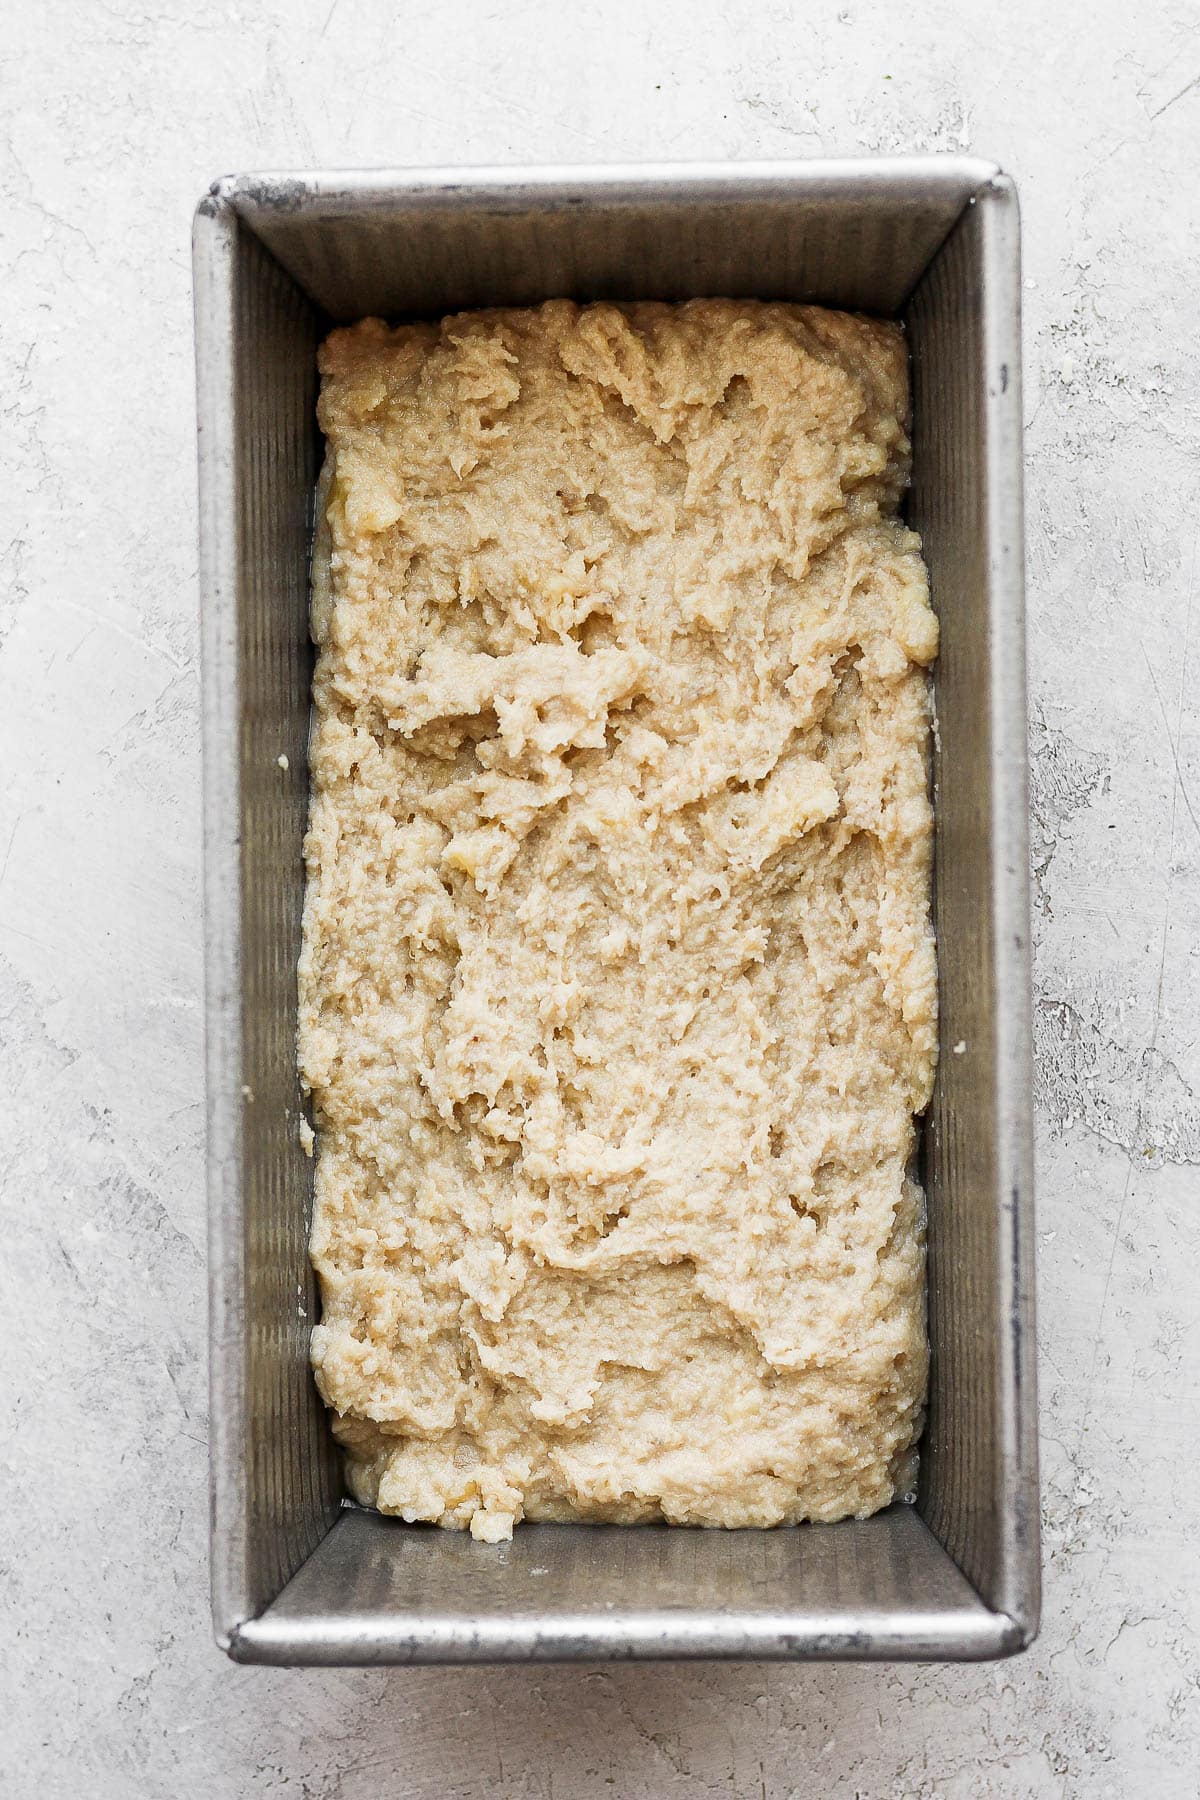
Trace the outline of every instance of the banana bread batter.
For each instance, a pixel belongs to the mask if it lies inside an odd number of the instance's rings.
[[[483,312],[390,329],[374,319],[333,333],[322,349],[320,418],[328,443],[312,600],[317,660],[299,1053],[319,1132],[312,1253],[324,1296],[311,1353],[358,1499],[386,1511],[501,1540],[522,1517],[751,1527],[870,1514],[907,1482],[925,1393],[922,1196],[907,1170],[937,1051],[935,961],[929,921],[928,678],[938,636],[917,538],[896,519],[908,464],[906,352],[898,327],[815,308],[716,300]]]

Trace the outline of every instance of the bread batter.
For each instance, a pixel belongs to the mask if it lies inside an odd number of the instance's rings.
[[[908,1481],[925,1391],[922,1194],[906,1171],[936,1058],[936,982],[929,918],[928,681],[938,637],[917,538],[896,519],[908,467],[906,352],[899,327],[810,307],[719,301],[471,313],[391,330],[374,319],[333,333],[322,349],[320,419],[329,445],[314,574],[315,710],[299,1052],[319,1131],[312,1253],[324,1296],[311,1353],[358,1499],[386,1511],[501,1540],[522,1517],[754,1527],[872,1513]]]

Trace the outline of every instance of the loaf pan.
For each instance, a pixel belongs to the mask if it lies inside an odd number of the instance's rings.
[[[987,1659],[1020,1650],[1037,1631],[1039,1580],[1033,1316],[1030,1034],[1021,472],[1018,206],[1012,182],[988,162],[958,157],[808,163],[254,175],[220,179],[198,205],[194,234],[199,432],[203,687],[208,1170],[211,1228],[212,1573],[216,1637],[236,1660],[284,1664],[698,1657]],[[916,1503],[838,1525],[726,1532],[664,1527],[522,1525],[507,1547],[377,1516],[350,1506],[306,1354],[318,1300],[306,1253],[314,1168],[301,1144],[294,971],[300,944],[309,703],[308,562],[318,459],[316,347],[332,324],[374,314],[393,318],[559,297],[628,299],[724,295],[817,302],[903,318],[911,343],[915,426],[909,517],[923,537],[943,646],[935,672],[935,913],[940,955],[941,1061],[921,1149],[928,1200],[931,1387]]]

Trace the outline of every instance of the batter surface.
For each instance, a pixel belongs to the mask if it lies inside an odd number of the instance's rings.
[[[312,603],[317,662],[299,1052],[319,1131],[312,1252],[324,1298],[311,1352],[359,1500],[499,1540],[523,1517],[753,1526],[872,1513],[907,1482],[925,1392],[922,1195],[905,1172],[936,1059],[935,962],[929,923],[928,682],[938,636],[917,539],[895,517],[908,466],[906,349],[897,327],[808,307],[704,301],[466,314],[393,330],[374,320],[332,334],[322,349],[320,419],[329,444]]]

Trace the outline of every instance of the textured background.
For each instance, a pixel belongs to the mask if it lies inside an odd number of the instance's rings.
[[[225,1797],[833,1795],[1192,1797],[1200,1785],[1200,1512],[1196,1498],[1200,1116],[1200,620],[1193,624],[1200,489],[1200,360],[1196,336],[1200,18],[1193,3],[849,0],[841,9],[760,0],[391,6],[372,0],[208,5],[58,2],[8,11],[3,49],[0,622],[0,1072],[4,1092],[3,1607],[11,1634],[0,1792],[6,1795]],[[732,1666],[368,1673],[238,1670],[212,1648],[207,1621],[196,581],[189,229],[192,206],[212,175],[240,168],[426,162],[785,156],[961,147],[996,157],[1019,179],[1024,206],[1046,1616],[1040,1643],[1020,1661],[981,1669]]]

